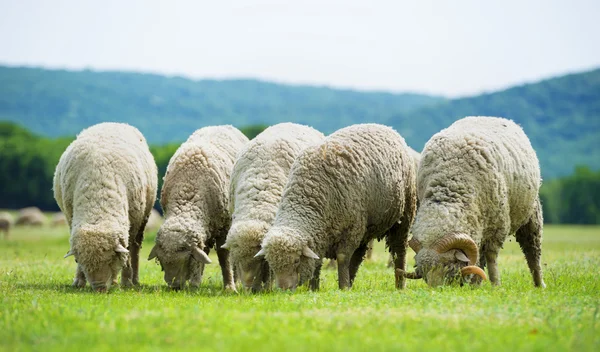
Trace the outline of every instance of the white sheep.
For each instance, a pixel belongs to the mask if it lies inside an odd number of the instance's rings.
[[[4,239],[8,239],[9,238],[10,230],[14,222],[14,218],[13,217],[10,213],[6,212],[0,212],[0,232],[4,232]]]
[[[228,210],[229,181],[236,155],[249,140],[233,126],[212,126],[202,128],[194,132],[178,149],[170,160],[165,177],[160,200],[166,218],[157,234],[156,241],[148,259],[157,258],[164,271],[164,280],[171,288],[181,289],[189,279],[191,287],[198,287],[201,282],[204,264],[212,263],[207,254],[211,247],[215,246],[221,268],[225,289],[235,291],[232,269],[228,257],[228,251],[222,248],[231,222],[231,216]]]
[[[457,121],[449,127],[434,135],[427,143],[423,151],[418,173],[418,194],[420,203],[412,230],[411,246],[416,253],[416,278],[422,277],[432,286],[439,285],[464,275],[473,273],[485,278],[484,272],[474,265],[478,263],[482,269],[487,263],[490,280],[494,285],[500,283],[496,260],[506,238],[516,232],[516,238],[524,253],[536,286],[544,286],[540,264],[542,233],[542,212],[538,194],[541,182],[539,164],[536,154],[523,130],[511,120],[492,117],[467,117]]]
[[[52,213],[51,222],[51,226],[54,227],[63,226],[67,225],[67,223],[65,215],[61,212],[57,212],[53,214]]]
[[[281,123],[268,128],[261,133],[245,146],[238,156],[234,166],[231,178],[230,197],[230,209],[232,216],[232,223],[228,234],[226,243],[223,248],[229,249],[232,263],[239,271],[243,285],[248,289],[261,290],[263,286],[268,286],[270,281],[269,277],[270,271],[264,259],[254,257],[259,250],[264,236],[272,223],[280,201],[283,189],[288,179],[289,171],[294,160],[302,150],[323,140],[325,136],[320,132],[310,127],[291,123]]]
[[[151,231],[157,230],[159,228],[163,221],[163,219],[160,213],[156,209],[152,208],[145,229],[146,232]]]
[[[54,197],[65,216],[70,229],[70,249],[66,256],[74,255],[77,264],[77,268],[73,286],[84,287],[87,280],[96,291],[106,291],[111,285],[116,283],[118,273],[122,268],[121,281],[122,286],[138,285],[139,281],[138,270],[140,250],[143,238],[143,232],[151,209],[156,199],[157,183],[157,168],[144,137],[136,128],[123,123],[100,123],[82,131],[61,156],[54,175]]]
[[[21,225],[40,226],[44,225],[46,221],[46,217],[40,209],[36,207],[32,206],[32,207],[21,208],[17,214],[17,218],[14,225]]]
[[[394,255],[396,268],[404,270],[408,230],[412,222],[416,206],[416,193],[414,165],[403,138],[391,128],[375,124],[360,124],[341,129],[329,136],[317,146],[307,148],[298,156],[291,169],[289,178],[273,224],[262,242],[262,248],[256,256],[264,255],[274,274],[278,287],[285,289],[293,289],[300,283],[310,279],[310,288],[318,289],[322,257],[337,258],[339,287],[343,289],[351,287],[370,240],[385,238],[390,251]],[[400,276],[396,282],[398,288],[404,287],[404,277]]]

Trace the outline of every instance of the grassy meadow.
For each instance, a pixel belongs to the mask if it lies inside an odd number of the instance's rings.
[[[0,239],[0,350],[158,350],[287,350],[362,351],[397,350],[410,351],[445,350],[468,351],[512,350],[555,351],[559,350],[600,351],[600,227],[546,226],[543,249],[546,289],[535,289],[520,250],[514,240],[507,242],[499,258],[502,286],[460,287],[428,288],[422,280],[408,282],[406,291],[395,291],[393,271],[386,268],[387,256],[381,243],[377,243],[372,260],[364,263],[359,271],[353,290],[342,292],[337,289],[335,271],[324,270],[321,291],[312,292],[303,287],[292,293],[286,292],[224,294],[218,264],[208,265],[202,286],[199,290],[170,291],[165,287],[159,265],[144,259],[141,264],[141,288],[126,290],[112,288],[108,294],[93,293],[89,288],[81,290],[70,287],[75,269],[74,258],[62,259],[69,246],[67,228],[15,228],[9,240]],[[146,237],[142,258],[147,257],[155,235],[151,231]],[[409,266],[415,262],[410,251]],[[210,256],[217,262],[213,251]]]

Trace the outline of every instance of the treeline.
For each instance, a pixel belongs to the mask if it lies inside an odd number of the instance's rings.
[[[573,175],[567,177],[544,182],[540,194],[543,208],[545,223],[593,224],[600,224],[600,171],[593,171],[586,167],[577,167]]]
[[[34,205],[49,211],[59,210],[53,198],[52,186],[54,170],[62,153],[74,138],[65,138],[51,139],[38,136],[19,126],[9,122],[0,122],[0,195],[0,208],[16,209]],[[544,211],[545,223],[600,224],[600,171],[593,171],[586,167],[578,167],[573,175],[563,178],[545,181],[540,192]],[[179,144],[151,145],[150,149],[156,161],[159,172],[159,190],[170,158],[178,148]],[[267,126],[261,125],[255,125],[240,129],[251,139]]]

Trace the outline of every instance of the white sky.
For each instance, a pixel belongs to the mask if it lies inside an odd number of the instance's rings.
[[[224,1],[78,0],[0,0],[0,64],[45,66],[54,68],[130,70],[180,75],[192,78],[223,78],[250,77],[289,83],[303,83],[372,90],[411,91],[456,96],[471,95],[567,73],[600,67],[600,0],[543,1],[525,0],[484,1],[480,0],[433,1],[371,0]]]

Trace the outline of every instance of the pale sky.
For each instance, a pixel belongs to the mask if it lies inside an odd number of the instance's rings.
[[[286,83],[314,84],[365,90],[407,91],[439,94],[451,97],[471,95],[564,74],[600,67],[600,0],[543,1],[509,0],[491,2],[479,0],[434,1],[370,0],[224,1],[82,0],[0,0],[0,64],[38,66],[54,68],[109,70],[129,70],[182,76],[190,78],[256,78]]]

